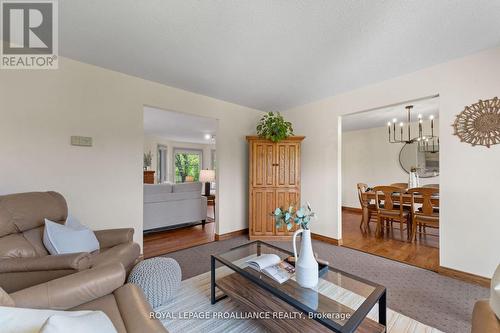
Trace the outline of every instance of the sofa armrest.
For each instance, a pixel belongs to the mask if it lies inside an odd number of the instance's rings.
[[[127,332],[134,333],[168,333],[168,332],[158,319],[152,317],[153,311],[142,290],[135,284],[128,283],[114,291],[115,298],[124,322]]]
[[[489,305],[489,300],[480,300],[475,303],[472,316],[472,326],[471,333],[496,332],[500,332],[500,321],[495,314]]]
[[[122,286],[125,280],[125,268],[119,263],[113,264],[90,269],[57,279],[12,293],[10,295],[17,307],[24,307],[46,309],[66,310],[80,305],[112,293],[113,291]]]
[[[50,255],[38,257],[16,258],[0,259],[0,273],[25,272],[56,270],[68,270],[66,269],[82,270],[90,268],[91,262],[91,257],[89,253],[85,253],[78,253],[55,255]]]
[[[121,228],[119,229],[110,229],[94,231],[95,236],[99,242],[101,249],[109,248],[120,244],[132,242],[133,240],[134,228]]]

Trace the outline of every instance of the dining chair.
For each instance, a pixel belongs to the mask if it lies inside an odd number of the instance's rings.
[[[435,188],[439,189],[439,184],[426,184],[428,185],[424,185],[421,187],[428,188]]]
[[[401,187],[393,186],[376,186],[373,190],[375,191],[376,195],[375,203],[377,210],[378,221],[376,234],[382,237],[385,222],[390,221],[392,226],[393,221],[399,222],[400,226],[401,239],[403,239],[404,222],[407,224],[407,238],[409,241],[410,237],[409,226],[411,222],[410,217],[410,212],[400,203],[403,203],[403,191],[401,191]],[[398,197],[398,204],[395,205],[394,198]]]
[[[411,241],[416,241],[417,225],[420,233],[423,226],[425,234],[425,227],[439,228],[439,206],[433,203],[432,199],[439,195],[439,188],[423,187],[415,188],[407,190],[411,195],[412,217],[412,222]],[[417,194],[422,196],[422,206],[418,208],[415,204],[415,195]]]
[[[362,193],[367,191],[368,187],[368,185],[364,183],[357,183],[357,187],[358,197],[360,204],[363,209],[367,209],[368,213],[366,217],[364,213],[363,215],[360,224],[360,229],[365,230],[369,229],[369,223],[373,215],[374,216],[375,216],[377,212],[377,208],[375,204],[371,204],[369,199],[367,200],[363,199]]]

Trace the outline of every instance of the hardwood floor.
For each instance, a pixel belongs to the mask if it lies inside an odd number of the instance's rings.
[[[148,258],[199,245],[205,244],[214,241],[215,237],[214,206],[208,206],[208,218],[205,226],[199,225],[191,226],[144,235],[144,258]]]
[[[342,235],[343,246],[387,258],[434,271],[438,271],[439,265],[439,239],[434,229],[428,232],[436,234],[417,237],[417,243],[409,243],[401,241],[398,227],[394,223],[394,230],[385,233],[383,238],[375,238],[376,223],[370,223],[371,232],[363,234],[359,228],[361,216],[359,212],[343,211],[342,216],[343,237]],[[208,211],[209,218],[204,226],[198,225],[150,234],[144,236],[144,257],[148,258],[215,241],[215,224],[213,218],[213,206],[209,206]]]
[[[435,229],[428,229],[429,235],[423,236],[417,236],[417,242],[413,243],[409,243],[401,240],[399,229],[394,222],[394,229],[384,233],[382,238],[375,237],[376,222],[370,223],[371,232],[366,233],[362,233],[359,227],[361,217],[360,213],[349,211],[342,211],[342,236],[343,246],[391,259],[434,271],[438,271],[439,265],[439,238]]]

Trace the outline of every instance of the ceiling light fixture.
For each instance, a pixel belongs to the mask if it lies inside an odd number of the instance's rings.
[[[411,131],[411,111],[414,107],[413,105],[409,105],[404,108],[407,110],[407,140],[403,139],[405,133],[404,132],[405,123],[401,121],[399,125],[400,129],[400,135],[397,139],[396,132],[396,126],[397,120],[395,117],[390,123],[390,120],[387,124],[389,137],[388,138],[390,143],[401,143],[410,144],[416,141],[418,142],[419,151],[424,152],[430,152],[434,153],[439,151],[439,137],[434,135],[434,116],[432,115],[429,116],[431,131],[430,135],[423,135],[423,117],[420,113],[418,116],[418,138],[412,138]]]

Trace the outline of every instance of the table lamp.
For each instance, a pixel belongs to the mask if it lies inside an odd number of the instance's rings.
[[[203,195],[207,196],[210,195],[210,183],[215,181],[215,170],[211,170],[205,169],[207,170],[201,170],[200,172],[199,181],[203,183],[205,183],[205,194]]]

